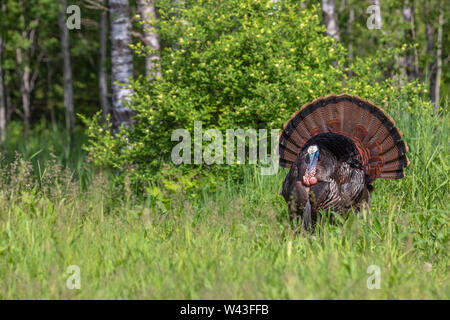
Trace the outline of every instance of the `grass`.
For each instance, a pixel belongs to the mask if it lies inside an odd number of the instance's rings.
[[[205,192],[193,200],[181,195],[175,195],[163,203],[149,196],[136,198],[127,190],[121,192],[111,185],[107,176],[101,172],[90,172],[89,183],[83,183],[61,165],[62,159],[49,160],[36,175],[37,166],[19,158],[2,168],[0,182],[0,299],[119,299],[427,299],[450,299],[448,272],[449,176],[448,115],[440,117],[405,115],[393,110],[391,114],[403,132],[408,143],[411,163],[406,178],[396,181],[376,181],[371,210],[331,226],[325,218],[312,235],[296,233],[288,218],[286,205],[279,193],[286,171],[280,171],[276,176],[260,176],[255,168],[244,167],[244,184],[225,183],[214,193]],[[81,271],[81,290],[70,290],[66,287],[67,267],[78,264]],[[380,289],[369,290],[367,267],[377,265],[380,269]]]

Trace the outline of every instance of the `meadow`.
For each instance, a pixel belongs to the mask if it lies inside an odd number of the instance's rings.
[[[325,216],[312,234],[305,234],[289,221],[286,204],[279,194],[282,182],[287,172],[283,169],[273,176],[261,176],[257,168],[245,165],[243,182],[225,180],[214,193],[204,190],[193,197],[186,194],[172,194],[163,202],[149,195],[136,195],[129,188],[119,189],[110,181],[110,173],[92,167],[86,160],[79,144],[71,155],[64,148],[64,139],[45,128],[35,131],[25,149],[18,134],[16,140],[10,140],[8,155],[2,160],[0,185],[0,299],[449,299],[450,295],[448,272],[449,176],[449,119],[446,112],[437,116],[401,112],[402,108],[393,108],[388,111],[401,129],[408,144],[411,163],[404,180],[376,181],[370,210],[331,225]],[[81,289],[67,289],[67,267],[78,265],[81,272]],[[367,270],[372,264],[380,267],[380,289],[369,289],[366,282],[371,275]]]

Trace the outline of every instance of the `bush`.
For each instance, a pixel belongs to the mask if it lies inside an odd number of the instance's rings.
[[[126,174],[116,175],[117,183],[123,183],[125,175],[138,188],[162,181],[165,188],[175,191],[208,185],[213,186],[218,177],[229,175],[233,178],[239,177],[239,166],[176,166],[170,163],[170,153],[176,143],[171,141],[171,132],[179,127],[193,132],[194,121],[202,121],[203,128],[216,128],[224,132],[228,128],[279,128],[303,104],[323,95],[345,92],[358,95],[385,105],[401,96],[412,98],[425,90],[415,82],[400,88],[393,87],[391,80],[383,80],[383,72],[387,61],[402,49],[394,48],[376,54],[375,58],[355,60],[351,67],[354,76],[350,80],[347,75],[349,63],[346,49],[332,38],[324,35],[325,28],[321,22],[320,8],[303,9],[297,0],[284,1],[277,3],[267,0],[185,1],[174,8],[172,0],[159,1],[160,20],[156,21],[164,48],[161,52],[162,78],[150,81],[142,77],[133,82],[134,94],[130,105],[137,113],[134,129],[119,136],[111,136],[106,133],[98,115],[92,119],[86,119],[91,143],[86,148],[95,164],[115,168]],[[144,54],[149,51],[141,43],[133,47],[138,54]],[[196,177],[206,177],[207,182],[200,183]]]

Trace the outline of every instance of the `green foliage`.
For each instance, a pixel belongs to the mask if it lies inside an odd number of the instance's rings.
[[[46,164],[50,163],[54,163],[60,166],[71,170],[73,179],[79,181],[80,186],[84,187],[89,184],[90,176],[93,170],[91,165],[86,160],[87,153],[82,148],[82,144],[88,141],[81,127],[76,128],[75,134],[76,138],[73,150],[70,150],[69,143],[69,136],[64,128],[59,127],[53,128],[44,120],[34,125],[27,140],[23,135],[23,123],[17,121],[13,121],[9,123],[6,134],[8,138],[0,156],[0,167],[6,167],[20,156],[23,160],[28,161],[33,168],[33,175],[40,180],[40,177],[47,171]]]
[[[201,120],[204,128],[216,128],[224,132],[228,128],[279,128],[303,104],[323,95],[343,92],[355,94],[385,106],[401,98],[405,102],[404,111],[411,104],[420,104],[416,110],[429,110],[429,104],[414,99],[425,93],[424,89],[416,83],[410,83],[400,88],[393,87],[394,83],[383,76],[388,64],[403,48],[391,48],[379,51],[371,58],[357,58],[351,66],[353,77],[347,77],[347,51],[332,38],[324,36],[320,8],[303,9],[298,1],[284,1],[276,4],[268,0],[188,1],[174,9],[172,1],[159,1],[161,18],[158,27],[162,42],[167,44],[161,53],[162,78],[151,81],[141,78],[133,82],[134,95],[129,106],[137,111],[134,129],[115,137],[107,136],[98,116],[93,119],[85,119],[91,143],[87,147],[95,164],[115,168],[128,174],[116,177],[120,184],[127,175],[133,183],[141,187],[158,181],[167,184],[169,180],[177,179],[194,168],[171,168],[169,156],[175,143],[171,141],[171,132],[178,128],[184,128],[192,132],[194,121]],[[209,167],[204,165],[194,169],[204,177],[210,175],[224,178],[231,174],[233,178],[240,176],[238,168]],[[163,164],[168,176],[160,177]],[[135,50],[141,53],[145,48],[136,45]],[[183,183],[177,183],[182,190],[187,188]],[[190,186],[204,185],[203,181]]]
[[[58,14],[61,1],[49,0],[1,0],[6,10],[1,12],[0,25],[0,33],[3,43],[3,51],[0,60],[3,71],[4,85],[9,101],[10,108],[8,112],[13,120],[21,119],[22,112],[21,87],[22,74],[27,67],[31,73],[31,112],[33,125],[40,126],[39,122],[44,119],[63,123],[65,110],[64,105],[63,69],[58,22]],[[82,1],[68,1],[68,5],[80,5],[82,22],[80,30],[69,30],[74,93],[74,104],[77,112],[87,115],[93,115],[99,109],[98,78],[98,24],[99,10],[90,8],[88,4]],[[17,54],[20,48],[23,62],[19,63]]]

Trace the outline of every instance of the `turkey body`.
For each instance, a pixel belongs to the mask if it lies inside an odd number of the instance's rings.
[[[332,210],[342,215],[352,208],[358,211],[363,204],[369,202],[369,183],[361,164],[353,157],[357,151],[352,142],[343,136],[339,136],[335,134],[325,134],[316,136],[307,143],[296,160],[292,165],[289,172],[284,181],[281,193],[288,204],[291,218],[297,220],[304,216],[305,227],[308,228],[315,224],[318,212]],[[303,183],[302,178],[307,170],[308,158],[307,147],[314,143],[320,151],[315,174],[318,183],[308,186]]]
[[[315,226],[320,211],[331,211],[343,215],[350,212],[358,212],[366,205],[370,206],[370,193],[373,189],[371,183],[378,178],[397,179],[404,177],[404,168],[410,164],[406,154],[408,149],[406,143],[401,138],[401,132],[394,125],[394,121],[383,110],[372,103],[357,96],[343,94],[341,95],[331,95],[317,99],[303,107],[292,115],[291,119],[285,124],[279,139],[279,162],[282,167],[291,168],[283,183],[281,194],[287,202],[291,219],[301,220],[305,230]]]

